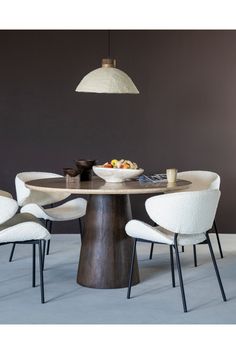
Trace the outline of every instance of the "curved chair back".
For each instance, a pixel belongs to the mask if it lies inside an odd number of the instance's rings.
[[[25,186],[25,182],[32,180],[38,179],[49,178],[53,178],[62,177],[61,175],[53,173],[43,172],[23,172],[16,175],[15,179],[15,183],[17,199],[18,205],[21,206],[25,205],[29,203],[35,203],[42,206],[55,203],[63,200],[70,196],[70,193],[65,193],[56,191],[54,192],[45,192],[35,191],[31,190]]]
[[[0,224],[1,224],[8,220],[15,215],[18,209],[18,205],[16,201],[13,199],[6,196],[0,196]]]
[[[220,185],[220,176],[214,172],[208,171],[195,170],[193,171],[186,171],[180,172],[176,175],[178,179],[183,179],[191,181],[192,183],[188,188],[188,190],[197,190],[214,189],[218,189],[219,191]]]
[[[176,193],[166,194],[149,198],[146,201],[145,205],[147,212],[152,220],[159,225],[164,228],[175,233],[188,234],[196,234],[203,233],[209,230],[212,226],[215,216],[221,192],[218,190],[205,190],[203,191],[182,192]]]
[[[11,194],[10,193],[3,190],[0,190],[0,196],[8,197],[9,198],[13,198]]]

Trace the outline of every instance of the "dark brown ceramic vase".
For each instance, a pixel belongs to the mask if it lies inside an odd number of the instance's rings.
[[[92,166],[95,165],[96,161],[97,160],[89,160],[82,159],[78,160],[75,160],[75,165],[76,163],[77,168],[80,172],[80,180],[82,181],[86,181],[91,180],[92,176]]]

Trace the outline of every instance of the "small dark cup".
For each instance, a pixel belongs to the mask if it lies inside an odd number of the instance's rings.
[[[89,160],[82,159],[78,160],[75,160],[75,164],[76,164],[78,170],[80,170],[80,177],[81,181],[86,181],[91,180],[92,176],[92,166],[95,165],[96,161],[97,160]]]

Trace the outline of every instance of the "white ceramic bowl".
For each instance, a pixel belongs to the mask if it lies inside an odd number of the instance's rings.
[[[128,179],[132,179],[137,177],[142,174],[145,171],[141,168],[137,169],[128,169],[110,168],[106,168],[99,166],[93,166],[93,170],[96,175],[103,179],[107,182],[118,183],[122,182]]]

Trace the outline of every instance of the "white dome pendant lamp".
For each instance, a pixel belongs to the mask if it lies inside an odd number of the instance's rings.
[[[108,31],[108,58],[102,59],[102,67],[94,70],[88,73],[80,82],[76,89],[77,92],[97,93],[126,94],[139,94],[138,90],[129,76],[125,72],[120,70],[116,68],[116,60],[110,57],[110,31]]]

